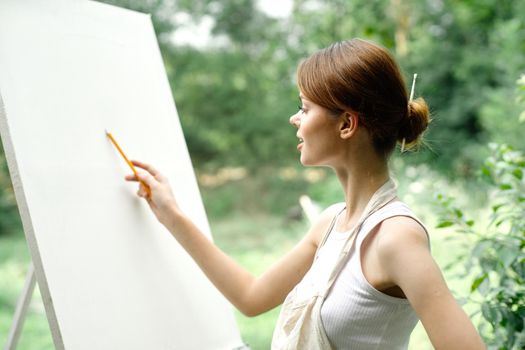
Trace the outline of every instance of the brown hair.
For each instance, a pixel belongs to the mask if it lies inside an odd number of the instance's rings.
[[[426,129],[430,121],[428,105],[421,97],[409,102],[404,80],[394,59],[386,49],[370,42],[358,38],[334,44],[315,53],[300,64],[297,72],[299,89],[311,101],[337,114],[350,110],[358,113],[359,123],[367,129],[371,136],[376,152],[387,156],[392,152],[397,141],[405,140],[405,150],[418,145],[422,134]]]

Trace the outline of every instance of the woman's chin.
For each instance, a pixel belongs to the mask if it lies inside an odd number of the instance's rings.
[[[321,161],[312,159],[310,157],[310,159],[302,155],[301,154],[300,161],[300,162],[303,166],[308,167],[329,167],[331,168],[332,166],[326,162]]]
[[[302,154],[301,153],[300,161],[303,166],[313,166],[316,164],[312,164],[312,162]]]

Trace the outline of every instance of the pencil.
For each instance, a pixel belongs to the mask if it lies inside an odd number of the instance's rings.
[[[111,133],[106,130],[105,131],[106,135],[117,149],[131,169],[138,180],[138,174],[136,169],[132,162],[130,161],[121,148]],[[147,196],[149,197],[151,193],[149,186],[141,180],[138,181],[145,187]]]

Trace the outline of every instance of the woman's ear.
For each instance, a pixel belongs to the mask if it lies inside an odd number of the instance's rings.
[[[349,139],[354,135],[357,130],[359,122],[358,113],[351,111],[345,111],[342,115],[340,125],[340,137],[343,139]]]

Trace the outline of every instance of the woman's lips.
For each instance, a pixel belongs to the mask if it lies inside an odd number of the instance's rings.
[[[299,135],[298,133],[297,135],[296,135],[299,140],[299,144],[297,146],[298,151],[301,151],[302,147],[303,147],[304,141]]]

